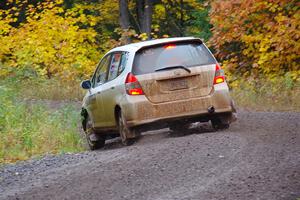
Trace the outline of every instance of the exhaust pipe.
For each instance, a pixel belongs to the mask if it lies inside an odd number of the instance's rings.
[[[209,114],[213,114],[215,112],[215,108],[213,106],[209,106],[211,107],[207,107],[209,108],[207,109]]]

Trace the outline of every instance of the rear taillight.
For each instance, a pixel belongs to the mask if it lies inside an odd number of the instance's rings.
[[[140,84],[137,79],[132,73],[128,73],[125,83],[125,85],[126,91],[128,95],[144,95],[144,93]]]
[[[218,64],[216,66],[214,81],[214,84],[217,84],[225,82],[225,76],[224,72]]]

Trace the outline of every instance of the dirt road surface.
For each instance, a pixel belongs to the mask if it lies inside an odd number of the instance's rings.
[[[101,199],[105,200],[124,199],[133,200],[137,199],[162,200],[175,199],[232,200],[237,199],[296,200],[300,198],[300,113],[250,112],[239,112],[238,119],[227,131],[212,132],[208,124],[197,125],[182,136],[171,136],[168,129],[145,133],[143,137],[135,145],[128,147],[121,147],[119,138],[108,142],[104,150],[56,156],[47,156],[43,158],[24,162],[13,165],[2,166],[0,170],[0,199]]]

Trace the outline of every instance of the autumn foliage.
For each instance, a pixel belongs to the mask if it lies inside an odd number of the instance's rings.
[[[287,75],[295,81],[300,79],[300,9],[300,5],[299,1],[293,0],[229,0],[225,1],[217,0],[212,3],[212,9],[210,14],[211,22],[214,26],[213,31],[213,35],[210,41],[211,46],[214,48],[219,59],[223,61],[223,65],[231,75],[230,80],[233,82],[242,78],[250,78],[255,79],[265,77],[271,80],[277,77]]]
[[[91,73],[100,55],[97,51],[96,32],[92,27],[95,23],[93,16],[85,15],[82,8],[78,6],[68,10],[64,10],[61,6],[61,1],[47,1],[36,6],[28,5],[26,12],[26,21],[14,26],[11,22],[17,21],[18,12],[10,12],[13,10],[18,10],[18,7],[13,7],[9,10],[1,11],[2,16],[1,23],[0,41],[1,45],[0,50],[0,59],[4,66],[1,72],[2,75],[16,70],[33,71],[38,75],[50,78],[55,75],[67,78],[77,76],[81,76],[87,73]]]
[[[100,58],[106,51],[115,46],[120,45],[123,37],[131,37],[133,42],[148,39],[141,29],[140,20],[136,11],[137,1],[128,1],[128,8],[130,23],[129,29],[125,31],[119,26],[119,8],[117,0],[109,1],[54,0],[32,1],[33,0],[18,1],[6,0],[6,8],[0,8],[0,76],[6,76],[18,73],[42,76],[51,78],[56,76],[65,79],[76,79],[90,76]],[[251,78],[255,80],[267,77],[270,81],[279,76],[287,76],[294,81],[299,81],[300,24],[300,2],[295,0],[214,0],[210,1],[202,0],[189,0],[185,1],[177,0],[154,0],[153,5],[151,33],[152,38],[158,38],[170,36],[190,36],[203,37],[208,43],[219,60],[227,71],[228,79],[232,86],[237,86],[238,81]],[[67,6],[66,2],[73,2]],[[0,2],[0,6],[5,4]]]

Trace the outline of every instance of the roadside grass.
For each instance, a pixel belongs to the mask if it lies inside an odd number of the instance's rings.
[[[37,84],[33,84],[26,90],[27,84],[30,85],[29,82],[20,85],[19,81],[6,80],[0,82],[0,141],[0,163],[9,163],[27,159],[45,154],[52,154],[83,151],[84,150],[79,131],[78,123],[80,119],[79,110],[75,105],[71,105],[65,104],[56,108],[52,108],[46,105],[41,101],[32,102],[24,101],[25,93],[28,99],[41,99],[62,100],[65,96],[68,100],[77,98],[78,93],[74,93],[69,96],[66,95],[73,92],[74,90],[69,91],[63,89],[62,94],[51,89],[51,92],[47,92],[47,88],[53,88],[49,85],[53,82]],[[28,92],[31,90],[37,90],[30,93]]]
[[[85,92],[79,88],[79,82],[74,81],[64,82],[54,79],[50,80],[38,79],[24,79],[8,78],[0,81],[0,163],[10,163],[35,157],[41,156],[45,154],[55,154],[71,152],[79,152],[84,150],[84,143],[79,133],[79,123],[80,119],[78,103],[81,100]],[[300,111],[300,84],[284,80],[273,83],[260,81],[256,82],[247,82],[241,83],[232,90],[231,94],[236,103],[238,108],[247,110],[262,111]],[[50,105],[54,102],[55,106]]]
[[[231,95],[235,102],[238,108],[247,110],[260,111],[285,111],[300,112],[300,81],[296,82],[292,82],[284,79],[284,78],[275,82],[266,82],[262,80],[255,82],[245,82],[238,84],[240,85],[231,90]]]
[[[80,81],[71,80],[67,81],[63,81],[56,79],[47,79],[35,78],[25,79],[26,80],[18,79],[7,79],[11,86],[12,85],[14,89],[18,91],[18,97],[24,99],[50,100],[55,100],[60,101],[64,100],[81,101],[85,93],[83,89],[80,88]]]

